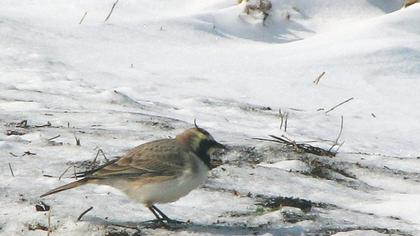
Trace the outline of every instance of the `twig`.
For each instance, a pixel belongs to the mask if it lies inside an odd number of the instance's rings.
[[[330,112],[340,106],[354,99],[354,97],[352,97],[338,104],[327,111],[325,112],[326,114]]]
[[[79,23],[79,25],[82,24],[82,23],[84,20],[87,14],[87,12],[85,12]]]
[[[86,214],[93,209],[93,206],[90,207],[80,214],[80,215],[77,219],[77,221],[80,221],[85,214]]]
[[[59,176],[59,180],[61,180],[61,179],[64,175],[72,166],[68,166],[70,167],[66,168],[64,172]]]
[[[9,168],[11,173],[13,177],[15,177],[11,164],[12,163],[8,163]]]
[[[340,144],[338,143],[342,133],[343,129],[343,116],[341,116],[340,130],[338,135],[334,143],[330,148],[328,151],[330,151],[336,146]],[[338,150],[337,148],[336,152],[336,154]],[[341,148],[341,145],[340,146]]]
[[[108,20],[112,14],[115,7],[119,1],[120,0],[116,0],[113,5],[108,15],[104,21],[104,22],[108,21]]]
[[[324,76],[326,72],[322,72],[313,82],[314,84],[318,85],[319,82],[323,76]]]
[[[57,135],[53,137],[48,139],[48,141],[51,141],[61,136],[62,135]]]

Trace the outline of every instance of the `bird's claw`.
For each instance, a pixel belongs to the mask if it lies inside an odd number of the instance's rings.
[[[139,227],[144,228],[152,228],[150,229],[163,228],[173,230],[182,228],[186,226],[188,224],[187,223],[180,221],[175,220],[168,218],[166,219],[156,219],[143,222],[139,225]]]

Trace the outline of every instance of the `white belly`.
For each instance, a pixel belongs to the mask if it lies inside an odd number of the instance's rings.
[[[201,160],[197,160],[198,170],[194,174],[191,169],[184,172],[182,176],[171,180],[159,183],[153,183],[147,184],[143,186],[137,191],[128,193],[129,197],[144,204],[164,203],[173,202],[186,195],[193,190],[205,182],[207,178],[208,168]]]

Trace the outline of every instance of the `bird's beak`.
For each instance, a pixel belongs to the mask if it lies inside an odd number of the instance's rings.
[[[219,149],[223,149],[227,150],[227,147],[224,145],[218,142],[214,141],[213,146],[214,144],[214,148]]]
[[[213,150],[211,154],[213,154],[213,159],[212,157],[211,163],[212,169],[217,167],[223,164],[223,160],[219,157],[224,154],[226,149],[228,148],[224,145],[215,141],[214,140],[212,144],[213,144],[211,149]]]

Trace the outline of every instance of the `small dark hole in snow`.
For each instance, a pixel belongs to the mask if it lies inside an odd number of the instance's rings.
[[[48,211],[50,210],[50,206],[46,204],[42,201],[41,201],[35,205],[36,212],[37,211]]]
[[[254,196],[258,199],[259,199],[257,205],[273,209],[278,209],[284,206],[294,207],[300,209],[304,212],[309,212],[314,204],[314,203],[308,200],[296,198],[288,197],[283,197],[279,196],[279,197],[266,196],[258,194],[258,195]]]
[[[34,224],[28,225],[28,230],[33,231],[38,230],[47,231],[49,230],[47,226],[42,225],[38,223],[36,224]]]

